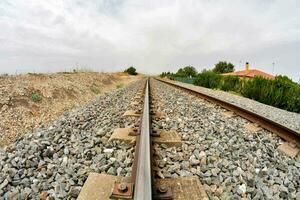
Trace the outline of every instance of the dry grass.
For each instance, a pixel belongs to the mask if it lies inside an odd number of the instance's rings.
[[[28,132],[32,132],[33,131],[42,124],[46,124],[56,119],[66,111],[81,106],[83,106],[93,99],[96,95],[100,95],[109,90],[115,89],[121,85],[126,85],[131,82],[141,78],[141,76],[135,77],[129,76],[124,73],[108,73],[86,72],[79,72],[75,73],[38,74],[30,74],[14,76],[0,76],[0,146],[4,146],[15,140],[18,137]]]

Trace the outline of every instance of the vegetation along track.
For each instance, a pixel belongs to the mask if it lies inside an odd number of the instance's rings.
[[[285,142],[273,133],[259,127],[219,106],[154,79],[150,79],[149,98],[144,94],[146,81],[140,81],[101,97],[82,110],[76,111],[60,119],[51,126],[42,128],[35,134],[26,135],[5,149],[0,151],[0,199],[52,199],[104,199],[112,197],[131,196],[135,199],[209,199],[296,199],[300,197],[300,155],[290,158],[276,149]],[[151,169],[147,163],[152,163]]]

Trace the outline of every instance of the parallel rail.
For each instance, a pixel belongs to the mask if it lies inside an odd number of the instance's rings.
[[[289,142],[295,142],[298,147],[300,147],[300,133],[297,132],[289,128],[269,119],[256,113],[233,104],[214,97],[201,92],[192,88],[182,86],[173,82],[168,81],[157,78],[154,78],[157,80],[170,85],[186,91],[195,94],[208,101],[216,104],[228,110],[232,111],[238,115],[250,121],[258,124],[262,127],[276,134],[280,137]]]

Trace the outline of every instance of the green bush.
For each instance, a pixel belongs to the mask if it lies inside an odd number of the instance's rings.
[[[196,78],[192,77],[174,77],[174,80],[177,81],[190,84],[193,84]]]
[[[287,110],[294,112],[300,113],[300,87],[298,84],[298,87],[293,87],[290,91],[290,95],[289,93],[290,98],[287,105]]]
[[[118,89],[124,87],[124,84],[120,83],[121,84],[117,84],[116,87]]]
[[[255,77],[251,79],[241,79],[236,76],[225,76],[217,74],[211,71],[204,71],[197,76],[194,82],[195,85],[216,89],[220,89],[226,91],[233,91],[240,94],[245,97],[253,99],[262,103],[283,109],[294,112],[300,113],[300,85],[294,82],[290,79],[285,76],[277,76],[274,80],[268,79],[261,77]]]
[[[93,93],[96,94],[100,94],[101,92],[101,90],[98,86],[94,85],[92,86],[90,87],[92,88],[90,88]]]
[[[42,95],[40,93],[36,92],[34,92],[33,94],[32,92],[31,98],[33,102],[38,102],[42,100]]]
[[[194,82],[195,85],[201,86],[209,88],[219,88],[222,77],[222,75],[217,74],[211,71],[203,71],[202,73],[198,74]]]
[[[246,79],[245,78],[243,86],[240,91],[243,96],[259,101],[260,100],[261,102],[264,98],[265,100],[267,95],[268,97],[268,91],[264,91],[266,87],[269,87],[270,85],[267,79],[265,79],[261,77],[255,77],[253,78],[248,80]],[[264,102],[262,103],[266,103],[268,102]]]
[[[125,72],[129,74],[130,75],[137,75],[136,69],[132,66],[130,67],[123,72]]]
[[[223,76],[222,79],[220,86],[220,89],[226,91],[233,91],[238,92],[240,88],[241,81],[240,81],[239,77],[235,76]]]
[[[189,77],[195,77],[198,73],[196,69],[192,66],[187,66],[183,68],[180,68],[174,75],[177,77],[184,77],[182,78]]]
[[[260,102],[290,111],[296,112],[300,113],[300,86],[292,81],[286,77],[282,76],[278,76],[273,80],[265,79],[261,77],[256,77],[245,82],[244,86],[241,92],[243,96],[256,100]]]
[[[28,75],[33,76],[44,76],[44,74],[40,73],[34,73],[36,72],[33,73],[29,72]]]
[[[173,76],[173,73],[169,72],[162,72],[159,76],[162,78],[166,77],[170,77]]]
[[[241,79],[236,76],[225,76],[218,73],[234,71],[234,67],[231,63],[219,62],[213,70],[205,70],[198,74],[194,67],[189,66],[179,69],[176,73],[164,72],[159,76],[163,77],[167,77],[171,79],[187,83],[191,83],[193,80],[193,84],[204,87],[215,89],[220,89],[226,91],[232,91],[245,97],[253,99],[262,103],[283,109],[294,112],[300,113],[300,85],[294,82],[286,76],[276,76],[274,80],[266,79],[262,77],[258,77]]]

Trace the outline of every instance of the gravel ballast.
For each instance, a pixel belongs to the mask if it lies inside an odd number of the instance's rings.
[[[207,88],[202,87],[184,83],[173,81],[167,80],[171,82],[182,86],[191,88],[195,90],[211,96],[228,102],[256,113],[267,118],[272,120],[297,132],[298,132],[300,136],[300,114],[284,110],[264,104],[251,99],[250,99],[240,96],[226,92],[218,90],[214,90]]]
[[[126,177],[131,177],[131,171],[132,159],[134,155],[134,148],[123,143],[118,142],[108,143],[108,140],[115,128],[135,127],[139,122],[139,119],[130,119],[122,117],[123,113],[131,107],[130,103],[136,92],[142,88],[144,81],[138,81],[129,86],[106,94],[101,96],[84,108],[67,113],[51,125],[46,127],[39,128],[36,133],[28,134],[16,141],[6,148],[0,150],[0,199],[47,199],[76,199],[90,171],[95,172]]]
[[[161,130],[170,130],[178,132],[181,136],[182,140],[182,147],[168,147],[165,145],[156,145],[153,147],[154,151],[154,161],[155,177],[160,178],[173,178],[189,176],[198,176],[206,191],[211,199],[300,199],[300,155],[293,159],[284,155],[277,150],[278,146],[283,143],[282,139],[266,130],[262,129],[254,133],[244,127],[251,122],[237,116],[225,117],[222,115],[226,110],[201,99],[173,87],[157,81],[152,81],[153,92],[158,98],[156,105],[158,110],[166,113],[166,119],[162,120],[153,120],[152,127]]]

